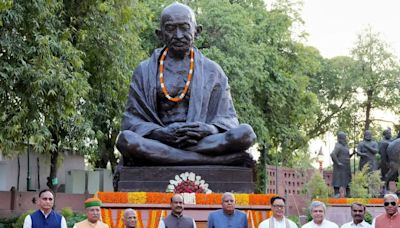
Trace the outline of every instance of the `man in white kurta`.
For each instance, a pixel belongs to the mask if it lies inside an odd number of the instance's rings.
[[[310,206],[310,210],[313,220],[309,222],[302,226],[302,228],[339,228],[338,225],[330,221],[325,218],[326,208],[325,204],[323,202],[317,201],[313,201]]]
[[[371,228],[372,226],[364,220],[366,209],[365,205],[356,202],[351,205],[351,215],[353,219],[351,222],[346,223],[341,226],[341,228]]]
[[[260,223],[258,227],[261,228],[298,228],[298,226],[292,221],[286,218],[285,215],[286,200],[283,197],[277,196],[273,197],[272,197],[270,202],[271,204],[271,209],[273,214],[272,217]]]

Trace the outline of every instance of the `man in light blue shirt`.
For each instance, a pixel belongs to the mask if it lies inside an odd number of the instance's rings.
[[[355,202],[351,205],[351,215],[353,219],[353,221],[346,223],[341,226],[341,228],[355,228],[359,227],[366,228],[371,228],[372,226],[364,220],[364,218],[366,210],[365,205]]]
[[[225,192],[222,197],[222,208],[209,214],[208,219],[208,223],[207,228],[248,228],[247,215],[240,211],[235,209],[235,198],[233,194],[229,192]]]

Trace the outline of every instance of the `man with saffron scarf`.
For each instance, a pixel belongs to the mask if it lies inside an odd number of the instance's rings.
[[[220,66],[202,55],[199,50],[194,47],[194,39],[202,32],[202,27],[196,23],[194,12],[188,6],[178,3],[173,3],[165,8],[161,15],[160,29],[155,32],[166,47],[155,50],[150,59],[142,62],[135,71],[132,78],[128,100],[122,123],[122,130],[117,141],[117,148],[123,154],[123,166],[148,165],[219,165],[252,166],[253,162],[251,157],[246,151],[255,141],[256,137],[251,126],[244,124],[239,124],[231,97],[227,78]]]

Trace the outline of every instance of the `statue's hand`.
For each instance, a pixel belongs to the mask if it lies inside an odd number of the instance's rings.
[[[200,140],[205,137],[211,135],[216,134],[218,133],[218,129],[213,125],[199,122],[195,122],[187,125],[177,130],[177,133],[180,134],[185,135],[192,139],[199,140]]]
[[[188,139],[188,137],[184,135],[178,134],[178,129],[180,129],[183,125],[183,123],[175,123],[165,127],[156,129],[151,132],[148,136],[148,138],[156,140],[168,145],[173,146],[177,146]]]

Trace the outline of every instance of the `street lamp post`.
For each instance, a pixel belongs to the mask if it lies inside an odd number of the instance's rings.
[[[319,170],[322,175],[323,172],[323,163],[324,155],[322,151],[322,147],[321,147],[318,154],[317,153],[317,158],[319,165]]]

